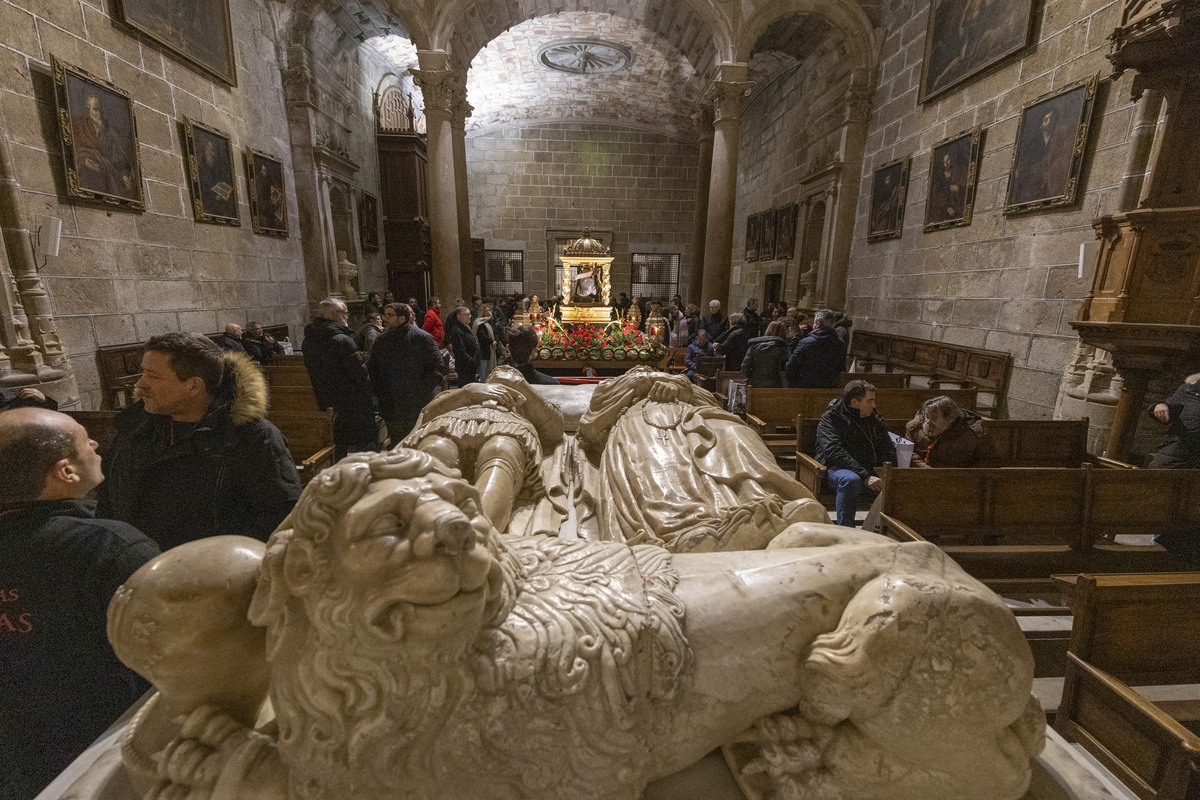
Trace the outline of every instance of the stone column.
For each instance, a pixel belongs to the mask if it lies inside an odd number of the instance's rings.
[[[414,71],[414,82],[422,90],[427,126],[428,194],[433,256],[432,273],[433,291],[447,306],[463,293],[457,190],[455,172],[453,119],[456,106],[465,100],[465,84],[461,76],[448,68],[447,54],[443,51],[424,51],[418,51],[419,70]]]
[[[456,201],[458,228],[462,290],[464,300],[469,301],[475,289],[474,253],[471,237],[469,198],[465,145],[465,120],[471,115],[472,107],[466,102],[464,89],[464,95],[452,110],[453,152],[454,160]]]
[[[819,288],[822,306],[842,310],[846,310],[846,294],[848,271],[866,140],[873,87],[869,70],[857,68],[852,73],[844,108],[844,118],[838,150],[841,167],[838,179],[826,202],[826,233],[824,241],[827,252],[823,252],[821,263],[824,269]]]
[[[704,105],[692,115],[699,150],[698,157],[698,170],[696,186],[694,228],[692,256],[688,274],[686,301],[693,301],[698,304],[702,301],[698,295],[702,284],[710,184],[712,168],[714,135],[713,126],[713,107]]]
[[[699,302],[702,309],[713,299],[719,300],[727,308],[728,303],[734,219],[741,109],[753,83],[747,81],[748,65],[744,63],[727,63],[721,65],[718,79],[714,83],[714,128],[713,149],[704,250],[703,272]]]

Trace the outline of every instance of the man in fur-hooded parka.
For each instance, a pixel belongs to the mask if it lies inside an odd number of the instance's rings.
[[[281,432],[266,419],[267,393],[264,376],[246,354],[226,353],[200,334],[171,333],[149,339],[142,361],[143,373],[137,384],[142,398],[116,418],[117,437],[105,460],[107,480],[101,485],[99,516],[126,521],[155,540],[163,550],[204,537],[224,534],[250,536],[265,541],[294,505],[300,494],[299,478]]]

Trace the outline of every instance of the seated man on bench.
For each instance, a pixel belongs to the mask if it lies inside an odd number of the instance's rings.
[[[917,414],[906,426],[906,437],[914,443],[912,467],[970,468],[986,454],[988,445],[980,416],[968,410],[962,409],[949,397],[939,396],[925,401]]]
[[[896,463],[896,450],[887,430],[883,418],[875,409],[876,387],[862,379],[846,383],[842,399],[832,401],[820,420],[817,432],[816,460],[826,467],[828,487],[836,493],[837,524],[854,528],[859,495],[863,484],[873,491],[880,491],[883,483],[874,470],[887,462]]]

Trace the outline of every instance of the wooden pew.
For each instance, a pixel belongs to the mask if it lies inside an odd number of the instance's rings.
[[[1171,574],[1120,574],[1063,576],[1059,582],[1069,589],[1074,618],[1063,692],[1054,727],[1066,740],[1079,744],[1143,800],[1192,800],[1200,796],[1200,703],[1195,692],[1180,692],[1181,699],[1152,701],[1147,690],[1139,692],[1130,687],[1200,684],[1200,572]]]
[[[106,410],[123,408],[133,404],[134,386],[141,375],[141,363],[145,342],[138,342],[127,344],[100,347],[95,353],[102,393],[102,408]],[[281,341],[289,338],[289,325],[264,326],[264,332]],[[210,333],[206,336],[212,339],[219,337],[221,333]]]
[[[912,373],[898,372],[843,372],[840,377],[842,387],[854,380],[866,380],[878,389],[895,389],[910,388],[911,379],[917,376]]]
[[[306,368],[301,364],[286,363],[262,368],[268,384],[270,400],[267,417],[287,438],[290,450],[300,472],[302,483],[307,483],[318,471],[334,464],[333,411],[320,411]]]
[[[1087,451],[1088,419],[1072,420],[996,420],[984,418],[982,424],[989,444],[974,468],[1051,467],[1075,468],[1087,462],[1103,468],[1137,469],[1124,462],[1090,455]],[[798,417],[796,421],[797,436],[796,475],[798,480],[816,494],[824,484],[825,468],[814,458],[818,420]],[[904,436],[909,419],[885,419],[889,431]]]
[[[1012,364],[1011,353],[962,346],[949,343],[857,329],[853,333],[847,355],[860,365],[866,367],[879,366],[890,372],[897,370],[930,375],[930,388],[956,386],[973,386],[986,396],[985,408],[992,416],[1004,397]]]
[[[1100,469],[1086,463],[1079,468],[1043,468],[903,470],[886,465],[880,473],[884,482],[880,533],[904,541],[929,540],[939,545],[971,575],[986,582],[1018,579],[1046,585],[1053,574],[1093,572],[1159,572],[1186,569],[1186,565],[1158,545],[1116,544],[1117,534],[1154,535],[1187,526],[1200,526],[1200,470],[1130,470]]]

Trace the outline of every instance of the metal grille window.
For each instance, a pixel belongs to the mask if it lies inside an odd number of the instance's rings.
[[[524,251],[496,250],[485,250],[485,262],[483,286],[484,295],[497,299],[517,293],[524,294],[524,280],[523,275]]]
[[[634,253],[632,257],[631,270],[631,296],[649,299],[668,301],[678,292],[681,254],[656,254]]]
[[[581,235],[566,237],[554,237],[553,242],[554,268],[554,280],[551,286],[550,292],[551,296],[559,294],[561,291],[563,274],[563,265],[560,259],[570,244],[579,239]]]

